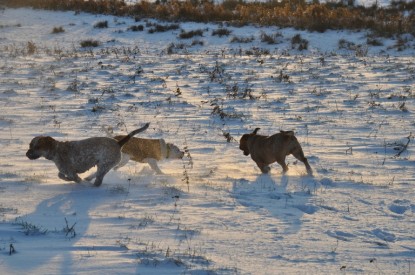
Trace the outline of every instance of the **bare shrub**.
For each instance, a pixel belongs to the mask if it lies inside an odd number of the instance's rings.
[[[192,41],[191,46],[203,46],[204,44],[204,42],[200,40],[196,39]]]
[[[180,28],[180,25],[178,24],[168,24],[164,25],[160,24],[153,24],[149,23],[151,24],[147,24],[147,27],[151,27],[150,28],[148,31],[148,33],[164,32],[166,32],[172,30],[176,30]]]
[[[21,25],[19,22],[18,24],[10,25],[0,25],[0,29],[14,27],[21,27]]]
[[[16,218],[15,222],[14,223],[22,228],[22,232],[26,235],[31,235],[29,236],[38,235],[44,235],[48,233],[48,230],[41,226],[36,225],[26,221],[21,218]]]
[[[90,39],[88,40],[84,40],[80,42],[81,47],[85,48],[88,47],[98,47],[100,44],[100,42],[95,40]]]
[[[225,66],[217,61],[215,62],[215,66],[212,68],[207,67],[200,65],[200,72],[202,73],[206,73],[208,76],[211,82],[217,82],[221,83],[223,80],[225,76]]]
[[[399,35],[396,40],[395,44],[388,48],[393,48],[397,50],[398,51],[403,51],[411,47],[411,43],[409,42],[413,41],[414,37],[410,35]]]
[[[108,21],[100,21],[102,22],[97,22],[94,26],[94,28],[108,28]]]
[[[61,27],[54,27],[52,31],[52,34],[62,33],[66,31],[62,28],[64,27],[59,26]]]
[[[356,48],[356,44],[352,42],[348,41],[344,39],[340,39],[338,42],[338,47],[339,49],[354,50]]]
[[[254,41],[256,39],[252,36],[248,37],[241,37],[233,36],[230,40],[231,43],[249,43]]]
[[[278,42],[278,38],[283,36],[281,33],[269,34],[268,34],[264,32],[261,32],[260,38],[262,43],[263,42],[269,44],[277,44]]]
[[[214,107],[211,113],[213,115],[218,115],[223,121],[225,118],[232,119],[240,119],[244,117],[245,116],[241,113],[238,113],[232,110],[230,111],[224,110],[223,106],[219,106],[217,103],[213,103],[210,105],[214,106]]]
[[[226,36],[230,35],[232,31],[229,30],[225,28],[220,28],[216,30],[213,30],[212,32],[212,36],[220,36],[218,37]]]
[[[203,30],[199,29],[197,30],[193,30],[189,31],[185,32],[187,31],[182,30],[179,36],[180,39],[189,39],[194,37],[195,36],[203,36]]]
[[[222,130],[222,133],[228,143],[233,142],[237,142],[237,140],[228,132],[226,132]]]
[[[363,45],[356,45],[355,43],[348,41],[344,39],[340,39],[338,43],[340,51],[341,49],[345,50],[354,51],[356,55],[361,57],[363,56],[367,56],[368,51],[369,53],[369,49],[367,46]]]
[[[247,99],[254,100],[260,98],[255,96],[254,97],[252,88],[246,83],[247,84],[243,87],[240,87],[237,82],[232,85],[227,85],[225,86],[227,97],[227,98],[236,99]]]
[[[383,46],[383,44],[381,40],[373,35],[369,35],[367,38],[367,44],[373,46]]]
[[[186,44],[180,43],[176,44],[174,43],[170,43],[167,47],[166,49],[166,53],[170,55],[170,54],[174,54],[180,51],[186,50],[187,47]]]
[[[360,57],[364,57],[367,56],[369,49],[367,46],[368,45],[358,45],[358,46],[355,51],[356,56]]]
[[[338,43],[339,50],[340,49],[341,49],[353,51],[355,52],[356,56],[363,57],[363,56],[367,56],[368,52],[369,49],[368,49],[367,45],[361,45],[359,44],[357,45],[353,42],[348,41],[344,39],[340,39]]]
[[[250,48],[252,49],[247,49],[245,52],[246,55],[251,55],[255,56],[268,55],[270,54],[270,51],[267,49],[255,47]]]
[[[142,31],[144,30],[144,26],[142,25],[133,25],[135,26],[130,26],[127,30],[135,32]]]
[[[300,34],[296,34],[298,35],[293,36],[291,40],[291,44],[293,49],[296,48],[300,51],[309,49],[308,48],[308,40],[302,38]]]
[[[28,42],[27,43],[27,54],[30,55],[34,54],[36,52],[37,48],[37,47],[34,42],[30,41]]]

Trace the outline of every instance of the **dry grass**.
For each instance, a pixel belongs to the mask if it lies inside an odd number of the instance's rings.
[[[304,0],[294,0],[270,1],[263,3],[254,2],[248,3],[238,0],[225,0],[221,3],[216,3],[212,1],[194,0],[184,0],[156,1],[152,3],[143,0],[135,4],[129,5],[121,0],[3,0],[5,5],[12,7],[30,6],[36,8],[55,10],[72,10],[103,14],[108,14],[141,18],[145,17],[173,21],[218,22],[227,22],[237,25],[253,24],[272,25],[323,32],[329,29],[372,29],[377,35],[386,36],[404,33],[410,33],[415,34],[415,12],[415,1],[405,3],[396,1],[392,3],[390,7],[379,7],[375,5],[371,7],[349,6],[344,3],[321,3],[317,0],[309,4]]]

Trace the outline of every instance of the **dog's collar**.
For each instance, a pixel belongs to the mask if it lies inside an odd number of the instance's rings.
[[[169,147],[167,143],[166,145],[166,159],[168,159],[170,155],[170,149],[171,151],[170,147],[170,145]]]

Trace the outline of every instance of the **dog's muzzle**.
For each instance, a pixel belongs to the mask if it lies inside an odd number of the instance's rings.
[[[34,160],[40,158],[40,155],[36,154],[33,150],[29,149],[26,154],[26,155],[29,159]]]
[[[244,150],[246,149],[242,147],[245,147],[240,145],[239,148],[242,152],[243,150],[243,154],[246,156],[250,155],[249,154],[249,151],[248,150]]]

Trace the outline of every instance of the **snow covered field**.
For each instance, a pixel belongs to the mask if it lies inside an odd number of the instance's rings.
[[[171,23],[92,15],[82,13],[37,11],[26,9],[4,9],[0,14],[0,274],[351,274],[415,274],[415,162],[414,158],[415,110],[415,39],[405,34],[403,45],[394,40],[379,38],[381,46],[368,45],[366,32],[339,32],[311,33],[290,29],[245,27],[239,28],[211,24],[179,23],[179,29],[149,33],[157,24],[167,26]],[[30,161],[25,155],[31,139],[37,135],[49,135],[59,140],[73,140],[106,135],[102,127],[113,127],[115,133],[123,134],[141,126],[150,121],[150,128],[138,136],[163,139],[187,150],[184,160],[163,161],[159,166],[166,175],[157,175],[146,165],[131,162],[123,168],[106,176],[102,187],[64,182],[58,179],[56,165],[45,159]],[[288,156],[289,172],[284,176],[279,165],[273,164],[270,175],[262,175],[252,160],[237,149],[240,136],[259,127],[262,134],[272,134],[282,130],[294,130],[314,171],[314,177],[307,176],[303,164]],[[202,32],[203,36],[180,39],[181,30]],[[100,47],[80,48],[80,41],[100,41]],[[221,27],[231,31],[230,35],[211,35]],[[275,38],[275,45],[260,41],[265,35]],[[308,50],[298,51],[300,43],[307,40]],[[96,23],[108,22],[108,28],[93,28]],[[143,25],[143,31],[130,31],[129,27]],[[51,33],[54,27],[62,27],[63,32]]]

